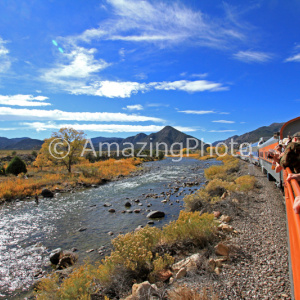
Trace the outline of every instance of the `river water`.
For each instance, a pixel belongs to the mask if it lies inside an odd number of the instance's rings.
[[[73,247],[78,248],[79,264],[88,259],[93,263],[103,257],[96,250],[105,245],[105,250],[109,251],[111,239],[115,237],[120,233],[125,233],[134,229],[140,225],[145,226],[149,220],[146,216],[150,210],[162,210],[167,214],[163,219],[155,220],[155,226],[160,227],[177,218],[183,205],[183,197],[197,189],[204,183],[203,169],[219,162],[213,160],[203,161],[185,158],[178,162],[173,162],[171,158],[164,159],[166,160],[151,162],[142,165],[150,171],[139,176],[126,178],[97,187],[71,193],[61,193],[50,199],[40,199],[39,206],[32,200],[6,203],[0,207],[0,299],[23,299],[30,287],[38,277],[44,275],[51,270],[49,263],[49,253],[55,248],[69,249]],[[141,208],[141,213],[123,213],[125,201],[130,201],[132,205],[131,210]],[[166,197],[160,193],[171,191],[170,202],[164,203],[160,202]],[[199,185],[191,187],[183,187],[183,182],[198,181]],[[145,194],[159,194],[159,198],[145,198]],[[116,213],[108,213],[109,208],[114,208]],[[107,202],[111,203],[111,207],[102,206]],[[142,205],[137,204],[134,199],[139,199]],[[107,235],[109,231],[114,232],[113,236]],[[95,249],[95,251],[87,253],[89,249]],[[175,193],[174,187],[180,187]],[[85,231],[78,230],[85,227]],[[152,207],[146,207],[149,203]]]

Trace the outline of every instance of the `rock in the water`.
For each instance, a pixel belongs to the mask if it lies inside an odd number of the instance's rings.
[[[163,218],[165,215],[165,213],[161,211],[154,211],[150,212],[147,216],[147,218]]]
[[[62,252],[61,248],[58,248],[54,250],[51,253],[49,259],[50,257],[50,262],[55,265],[57,265],[59,261],[61,252]]]
[[[141,209],[136,209],[135,208],[134,213],[140,213],[141,211]]]
[[[228,256],[229,254],[229,247],[223,244],[224,243],[219,243],[219,244],[215,246],[215,251],[216,255],[223,256]]]
[[[131,203],[128,201],[125,203],[125,207],[131,207]]]
[[[53,192],[52,192],[48,189],[43,189],[41,195],[46,198],[53,198],[54,195]]]
[[[83,227],[82,227],[77,230],[80,232],[87,230],[87,228]]]
[[[86,253],[90,253],[94,251],[94,249],[90,249],[86,251]]]
[[[110,231],[109,233],[108,231],[108,235],[112,236],[114,233]]]
[[[140,230],[144,227],[141,225],[140,225],[134,230],[136,231]]]
[[[110,213],[115,213],[115,209],[112,208],[108,210]]]
[[[78,256],[74,253],[70,251],[64,251],[60,253],[60,257],[59,261],[57,265],[57,269],[62,269],[67,268],[75,264],[75,263],[78,259]]]
[[[105,207],[109,207],[113,205],[110,203],[104,203],[103,207],[104,206]]]
[[[154,224],[154,221],[148,221],[147,224],[152,225]]]

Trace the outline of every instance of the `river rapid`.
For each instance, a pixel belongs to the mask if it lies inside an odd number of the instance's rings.
[[[177,218],[183,207],[183,198],[203,185],[205,181],[203,169],[220,162],[214,160],[202,161],[186,158],[179,162],[173,162],[171,158],[167,158],[161,161],[150,162],[143,165],[148,171],[141,175],[111,182],[101,186],[71,193],[56,194],[54,198],[40,199],[38,206],[34,200],[12,202],[3,204],[0,208],[0,299],[24,299],[30,292],[31,285],[39,278],[51,271],[49,260],[49,253],[58,247],[64,250],[70,249],[74,247],[78,249],[79,263],[83,263],[87,259],[92,262],[98,261],[105,256],[98,253],[99,247],[104,246],[104,255],[109,253],[111,245],[110,241],[120,233],[125,233],[133,230],[140,225],[145,226],[149,220],[146,216],[150,210],[160,210],[166,213],[164,218],[154,221],[154,226],[161,227],[165,224]],[[121,213],[127,209],[123,206],[129,200],[133,206],[129,210],[141,209],[141,213]],[[171,192],[170,201],[161,203],[166,197],[163,193]],[[185,186],[185,182],[198,182],[198,185],[190,186]],[[149,194],[157,194],[159,198],[145,197]],[[115,213],[107,212],[111,208],[116,209]],[[102,206],[107,202],[111,204],[111,207]],[[88,253],[89,249],[95,250]],[[107,234],[113,232],[112,236]],[[136,198],[140,202],[135,202]]]

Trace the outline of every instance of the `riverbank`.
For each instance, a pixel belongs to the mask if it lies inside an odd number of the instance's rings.
[[[84,189],[71,193],[58,193],[52,198],[40,198],[38,206],[34,200],[5,202],[0,208],[0,268],[3,272],[3,279],[0,283],[0,294],[7,295],[5,299],[24,299],[22,289],[25,290],[37,279],[46,275],[52,269],[48,266],[50,252],[59,247],[65,250],[75,248],[79,258],[78,263],[82,264],[87,258],[94,264],[110,253],[111,245],[111,240],[119,234],[132,231],[141,225],[145,226],[150,220],[146,215],[152,210],[165,211],[165,217],[161,219],[154,219],[154,226],[160,228],[177,218],[184,204],[183,200],[184,196],[192,193],[205,182],[204,169],[220,162],[214,161],[204,162],[192,159],[185,159],[175,164],[170,157],[163,160],[143,163],[143,174],[134,177],[130,176],[122,178],[94,188]],[[126,201],[132,205],[128,209],[125,205]],[[105,203],[111,204],[106,208]],[[108,210],[115,209],[114,213]],[[113,232],[112,236],[107,233]],[[168,197],[169,201],[164,202]]]
[[[216,208],[227,203],[229,213],[235,204],[225,199],[229,194],[235,195],[242,190],[246,191],[254,187],[254,180],[248,176],[237,176],[239,160],[229,157],[224,157],[224,166],[214,166],[204,171],[206,176],[212,179],[203,189],[185,198],[186,205],[189,210],[195,210],[195,202],[198,202],[197,206],[202,208],[201,212],[181,212],[178,220],[166,226],[160,231],[146,227],[130,234],[122,235],[113,241],[114,248],[110,256],[105,259],[99,267],[85,266],[71,274],[61,287],[57,283],[58,278],[47,279],[40,284],[38,298],[43,299],[52,295],[63,297],[62,295],[73,298],[79,295],[89,298],[92,294],[97,297],[102,297],[106,294],[111,298],[118,298],[125,295],[133,281],[148,280],[156,283],[155,293],[168,289],[172,289],[172,283],[187,275],[191,270],[192,274],[201,264],[203,272],[210,275],[220,273],[224,262],[228,260],[230,248],[221,241],[226,239],[226,235],[232,232],[236,233],[228,223],[231,217],[223,214],[219,220],[213,218],[222,214],[216,215]],[[185,257],[189,253],[196,253],[197,260],[193,262],[193,267],[189,270],[182,268],[176,269],[173,263]],[[89,278],[76,285],[75,289],[70,290],[70,286],[74,286],[74,279],[79,278]],[[166,232],[171,233],[168,228],[172,228],[172,239],[166,238]],[[209,224],[210,231],[204,226],[199,224]],[[203,197],[203,192],[210,196],[210,199]],[[116,283],[123,278],[121,286]],[[132,257],[128,254],[132,252],[136,253]],[[81,286],[89,286],[88,291]],[[151,240],[150,244],[143,239]],[[206,210],[215,214],[207,214]],[[222,256],[218,260],[215,256]],[[53,287],[49,292],[49,285]],[[222,180],[218,177],[227,177]],[[92,281],[95,285],[91,286]]]
[[[69,237],[77,243],[69,243],[62,249],[71,249],[72,245],[79,245],[79,258],[87,251],[89,257],[99,256],[94,244],[99,244],[100,233],[105,236],[119,218],[121,223],[130,222],[133,228],[140,228],[147,223],[147,210],[163,210],[167,213],[164,219],[154,220],[155,225],[161,228],[168,225],[170,221],[176,219],[176,212],[180,210],[183,203],[180,197],[187,193],[185,199],[200,199],[202,206],[198,203],[200,214],[207,212],[215,214],[215,221],[222,224],[216,233],[205,248],[193,245],[191,241],[187,243],[175,243],[167,247],[160,243],[158,254],[163,257],[155,263],[157,269],[167,258],[164,254],[171,255],[183,267],[189,260],[193,260],[192,267],[181,271],[182,278],[177,274],[180,269],[170,261],[164,272],[158,274],[164,276],[156,282],[156,293],[169,294],[170,299],[188,299],[188,295],[206,293],[207,300],[216,297],[223,299],[239,299],[268,298],[265,293],[272,295],[271,299],[283,299],[287,294],[287,300],[290,296],[287,266],[285,229],[279,221],[284,222],[283,210],[276,207],[266,207],[273,210],[269,216],[264,208],[260,211],[262,197],[264,206],[268,204],[268,195],[276,195],[277,190],[269,183],[271,190],[267,185],[262,187],[261,180],[266,180],[257,169],[256,182],[251,191],[247,192],[249,184],[254,181],[249,181],[247,164],[239,162],[241,168],[234,173],[235,163],[224,166],[213,166],[205,170],[206,176],[210,177],[210,183],[206,182],[205,188],[197,191],[197,186],[188,188],[188,182],[204,182],[201,171],[208,163],[192,160],[185,160],[179,165],[175,164],[169,165],[167,160],[155,163],[155,171],[136,178],[130,178],[118,181],[99,188],[90,190],[95,196],[108,188],[112,187],[116,195],[123,194],[123,198],[116,198],[111,203],[116,212],[112,214],[106,212],[110,207],[100,209],[99,201],[90,203],[86,198],[83,203],[93,207],[87,210],[78,207],[75,211],[79,211],[89,219],[89,223],[83,224],[87,230]],[[89,273],[90,268],[86,266],[65,281],[64,287],[69,291],[68,284],[72,283],[76,275],[86,274],[100,288],[96,294],[93,286],[87,292],[87,297],[100,297],[101,293],[105,292],[99,280],[93,273]],[[128,295],[132,280],[132,271],[129,275],[118,277],[123,287],[122,296]],[[147,178],[151,178],[159,185],[155,186],[146,184],[142,190],[136,190],[134,186],[138,186]],[[105,222],[99,231],[91,230],[98,222],[91,216],[99,217],[103,215]],[[221,242],[229,252],[223,256],[217,255],[215,247]],[[121,202],[130,201],[132,214],[122,212]],[[67,208],[76,203],[75,199],[70,201],[56,199],[53,203],[59,206],[58,202],[65,203]],[[208,201],[202,198],[203,191],[213,193],[214,201]],[[48,299],[56,293],[54,285],[42,299]],[[277,292],[268,290],[271,281],[276,279]],[[54,240],[50,249],[63,245]],[[92,243],[86,244],[82,238],[86,235]],[[110,257],[109,247],[105,247],[104,252],[106,256]],[[266,285],[256,282],[257,278],[265,280]],[[141,276],[137,282],[153,278]],[[191,221],[189,215],[185,213],[183,220]],[[271,200],[278,204],[279,197],[275,196]],[[274,216],[274,226],[267,226]],[[283,246],[279,247],[275,239],[281,240]],[[133,213],[135,207],[141,211],[137,214]],[[116,228],[111,231],[116,234],[121,230]],[[238,177],[248,179],[242,184],[243,180],[237,180]],[[75,294],[82,295],[80,291],[76,289]],[[103,251],[103,247],[98,247],[99,252]],[[124,231],[128,233],[128,228],[124,226]],[[156,256],[156,252],[152,249],[152,255]],[[190,167],[184,169],[186,162]],[[249,279],[243,275],[254,276]],[[197,222],[201,219],[198,212]],[[182,224],[182,218],[176,221]],[[164,202],[170,194],[169,201]],[[40,205],[50,203],[48,200]],[[192,201],[184,201],[186,205]],[[142,229],[135,232],[143,233]],[[119,190],[121,185],[125,190]],[[124,282],[127,277],[130,282]],[[110,292],[110,299],[114,298]],[[146,190],[150,193],[149,199]],[[117,270],[122,275],[121,269]],[[133,232],[129,236],[134,237]],[[229,188],[224,191],[224,187]],[[185,207],[191,209],[189,205]],[[198,178],[194,177],[197,173]],[[264,244],[265,239],[268,243]],[[66,240],[65,236],[61,237]]]
[[[68,173],[63,167],[48,167],[43,170],[39,170],[38,168],[28,167],[28,173],[25,175],[23,174],[17,177],[12,175],[0,177],[0,203],[17,199],[29,199],[37,195],[45,195],[42,190],[51,190],[47,193],[48,197],[52,197],[56,193],[63,193],[78,190],[89,187],[96,187],[107,182],[128,176],[134,171],[133,177],[134,176],[144,172],[136,167],[144,161],[138,158],[128,158],[119,160],[109,159],[105,161],[90,163],[86,160],[74,166],[74,169],[72,173]]]

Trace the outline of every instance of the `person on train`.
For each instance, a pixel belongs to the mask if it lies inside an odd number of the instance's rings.
[[[286,147],[285,151],[282,153],[280,153],[277,148],[276,151],[269,151],[268,156],[269,158],[273,159],[273,163],[277,164],[276,165],[275,170],[278,174],[283,168],[289,167],[293,173],[300,173],[300,132],[298,132],[293,135],[292,140]]]

